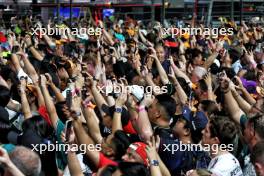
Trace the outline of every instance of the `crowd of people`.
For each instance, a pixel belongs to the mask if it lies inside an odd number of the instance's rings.
[[[215,35],[208,33],[191,34],[187,33],[172,36],[173,31],[165,28],[174,28],[189,27],[204,30],[205,26],[194,21],[179,26],[173,21],[164,26],[158,22],[146,23],[131,18],[108,20],[103,21],[83,18],[75,19],[71,25],[65,20],[50,20],[46,24],[38,17],[17,17],[11,17],[10,26],[1,26],[0,37],[0,170],[1,175],[26,176],[90,175],[103,176],[219,176],[264,176],[264,101],[264,26],[255,22],[244,22],[240,25],[228,20],[223,21],[218,28],[232,29],[233,35]],[[82,33],[74,36],[72,32],[73,28],[100,29],[100,35]],[[64,33],[48,35],[44,29],[53,28],[67,29]]]

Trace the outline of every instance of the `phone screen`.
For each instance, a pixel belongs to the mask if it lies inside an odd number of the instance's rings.
[[[66,103],[69,109],[71,109],[72,103],[72,95],[71,90],[67,90],[66,95]]]
[[[71,132],[72,125],[72,121],[71,120],[67,120],[65,126],[65,135],[66,141],[69,141],[69,137]]]

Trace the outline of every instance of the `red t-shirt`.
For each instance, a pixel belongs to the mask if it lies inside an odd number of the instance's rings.
[[[128,124],[125,126],[123,126],[124,133],[125,132],[131,134],[137,134],[137,133],[133,126],[131,121],[129,120]]]
[[[112,165],[117,166],[118,164],[118,163],[110,159],[105,156],[104,155],[104,154],[100,152],[99,157],[99,162],[97,168],[100,168],[108,165]]]
[[[45,120],[49,125],[52,125],[51,121],[46,108],[43,104],[42,106],[39,107],[38,111],[39,113]]]

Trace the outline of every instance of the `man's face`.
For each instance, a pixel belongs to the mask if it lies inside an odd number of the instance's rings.
[[[193,64],[196,65],[202,65],[203,63],[203,58],[201,54],[198,55],[198,56],[194,58]]]
[[[184,132],[186,129],[184,127],[186,123],[186,122],[183,118],[179,118],[173,128],[173,132],[175,136],[180,136],[178,137],[184,136]]]
[[[156,47],[156,53],[158,58],[161,62],[164,61],[165,55],[164,49],[162,47],[158,47],[157,49]]]
[[[207,144],[211,145],[214,144],[213,139],[212,137],[211,139],[210,124],[209,122],[206,126],[206,127],[202,132],[203,136],[202,137],[202,144]]]
[[[108,115],[104,115],[102,119],[104,127],[105,125],[106,127],[111,129],[112,127],[112,118]]]
[[[157,99],[155,99],[152,104],[148,107],[148,116],[150,121],[154,123],[156,122],[158,113],[158,105],[157,107],[158,102]]]
[[[128,148],[127,152],[126,153],[122,158],[125,162],[138,162],[144,164],[144,162],[142,158],[132,149]]]

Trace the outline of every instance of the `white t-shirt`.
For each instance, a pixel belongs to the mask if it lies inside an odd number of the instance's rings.
[[[220,155],[212,159],[210,163],[209,162],[208,170],[217,175],[218,176],[243,176],[243,173],[239,163],[237,159],[230,153],[226,153],[221,155]]]

